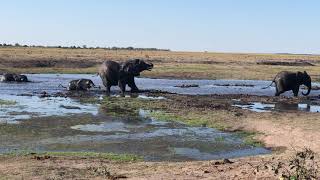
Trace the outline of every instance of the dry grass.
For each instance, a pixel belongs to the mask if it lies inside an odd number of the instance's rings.
[[[106,60],[124,61],[128,59],[137,58],[145,59],[154,63],[155,67],[153,71],[144,73],[144,76],[151,77],[183,78],[220,79],[261,79],[270,80],[278,72],[284,70],[301,71],[305,70],[311,74],[313,79],[319,80],[318,72],[320,72],[320,56],[312,55],[290,55],[268,54],[246,54],[224,53],[188,52],[152,51],[105,50],[101,49],[69,49],[47,48],[35,48],[11,47],[9,48],[0,48],[0,72],[10,71],[24,73],[95,73],[100,63]],[[284,66],[262,65],[257,65],[256,62],[261,60],[282,61],[307,61],[317,66]]]

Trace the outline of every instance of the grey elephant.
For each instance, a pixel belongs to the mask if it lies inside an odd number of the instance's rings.
[[[29,82],[27,77],[28,76],[19,74],[11,73],[6,73],[1,77],[0,81],[5,82]]]
[[[10,73],[6,73],[4,74],[3,74],[0,80],[0,81],[4,82],[8,82],[15,81],[14,74]]]
[[[131,92],[139,92],[139,90],[136,85],[135,82],[134,78],[135,76],[139,76],[141,72],[146,70],[150,70],[154,67],[152,63],[147,63],[144,61],[139,59],[135,59],[133,60],[129,60],[125,62],[121,63],[118,63],[114,61],[105,61],[101,66],[99,70],[99,74],[105,87],[106,87],[107,94],[110,94],[110,90],[111,86],[116,86],[117,84],[120,88],[122,96],[123,95],[124,95],[127,84],[131,89]]]
[[[28,79],[26,75],[16,74],[14,76],[14,80],[17,82],[28,82]]]
[[[77,80],[73,80],[69,82],[68,87],[65,87],[60,84],[59,86],[65,88],[69,91],[86,91],[92,88],[92,87],[96,87],[92,80],[88,79],[75,79]]]
[[[284,92],[292,90],[293,93],[295,97],[298,96],[299,89],[300,85],[305,85],[308,89],[307,93],[301,93],[305,96],[309,95],[309,94],[311,90],[311,78],[307,73],[306,71],[302,72],[299,71],[297,72],[282,71],[277,74],[270,85],[268,87],[275,83],[276,91],[275,96],[278,96]],[[267,88],[266,86],[264,89]]]

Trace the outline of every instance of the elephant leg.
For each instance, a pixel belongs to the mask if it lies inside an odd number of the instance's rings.
[[[295,98],[296,97],[298,96],[299,88],[296,88],[292,90]]]
[[[275,86],[276,90],[275,96],[279,96],[280,95],[277,83]]]
[[[276,91],[275,96],[281,96],[279,95],[285,92],[285,91],[277,87],[276,86]]]
[[[134,93],[139,92],[139,90],[135,83],[134,78],[135,77],[130,77],[130,79],[128,81],[128,85],[131,89],[131,92]]]
[[[124,96],[125,91],[126,87],[126,82],[123,82],[119,81],[119,87],[121,91],[121,96]]]
[[[106,87],[106,94],[109,95],[110,95],[110,93],[111,85],[107,84]]]

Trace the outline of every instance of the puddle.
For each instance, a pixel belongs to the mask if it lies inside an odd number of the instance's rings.
[[[264,148],[254,147],[244,144],[243,140],[232,134],[219,131],[211,128],[203,127],[191,127],[181,123],[167,121],[169,122],[158,121],[153,118],[147,118],[148,111],[140,110],[139,119],[134,121],[129,121],[121,119],[115,119],[93,124],[86,124],[71,126],[71,129],[79,131],[77,135],[43,139],[39,143],[41,144],[40,149],[52,151],[59,147],[59,151],[92,151],[101,152],[128,153],[143,156],[146,161],[174,161],[197,160],[206,160],[228,158],[232,158],[244,156],[270,153],[270,151]],[[93,135],[88,135],[88,133],[96,133]],[[72,145],[67,145],[71,143],[72,141]]]
[[[251,111],[258,112],[269,112],[274,111],[285,112],[296,111],[313,112],[315,113],[320,112],[320,106],[318,105],[313,105],[301,103],[297,104],[293,103],[289,103],[279,102],[271,104],[270,102],[270,104],[258,102],[253,102],[246,104],[245,104],[238,102],[234,102],[236,103],[232,106],[243,108],[241,109],[247,109]]]
[[[199,160],[205,160],[240,157],[244,156],[270,153],[270,151],[264,148],[250,146],[245,144],[242,139],[231,133],[222,132],[211,128],[203,127],[191,127],[181,123],[166,121],[159,121],[154,118],[148,118],[148,111],[140,110],[136,117],[124,117],[118,118],[108,116],[101,111],[96,115],[87,114],[85,115],[81,114],[64,117],[55,117],[37,118],[26,121],[21,121],[18,126],[12,124],[6,125],[11,130],[4,134],[0,134],[1,140],[0,149],[0,153],[11,152],[17,150],[40,151],[67,151],[72,152],[77,151],[104,152],[132,154],[140,155],[147,161],[176,161]]]
[[[40,98],[37,96],[26,96],[6,95],[2,94],[0,97],[1,100],[14,101],[15,103],[11,105],[1,105],[0,114],[0,123],[17,123],[17,120],[28,119],[36,117],[57,116],[64,116],[72,114],[88,113],[94,115],[98,114],[98,106],[90,104],[82,104],[76,101],[69,98],[58,97]]]

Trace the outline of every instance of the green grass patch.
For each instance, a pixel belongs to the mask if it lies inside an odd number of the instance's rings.
[[[25,151],[22,151],[18,152],[13,152],[1,155],[4,156],[27,156],[31,155],[36,156],[46,156],[65,157],[72,157],[91,158],[98,158],[110,160],[120,162],[134,162],[141,161],[144,159],[141,157],[136,155],[128,154],[121,154],[107,153],[87,152],[37,152],[37,153]]]
[[[138,98],[120,97],[106,97],[102,102],[102,107],[107,114],[111,116],[126,116],[139,117],[139,110],[142,109],[148,111],[145,115],[146,117],[153,118],[160,121],[173,121],[185,123],[186,125],[200,127],[208,127],[217,129],[223,131],[227,131],[238,117],[234,116],[232,112],[225,110],[205,110],[205,111],[190,107],[188,108],[181,107],[178,103],[179,99],[155,100],[147,100]],[[254,132],[239,131],[235,135],[241,138],[243,138],[245,143],[257,147],[261,147],[265,144],[255,139],[256,133]],[[178,94],[175,98],[181,98]],[[186,97],[181,96],[182,99]]]
[[[262,147],[264,146],[263,142],[260,141],[254,138],[256,137],[258,133],[256,132],[243,131],[239,131],[235,133],[237,134],[236,135],[241,138],[244,139],[244,142],[249,145],[251,145],[257,147]]]
[[[7,106],[12,105],[18,104],[15,102],[17,101],[5,100],[0,99],[0,106],[3,105]]]

